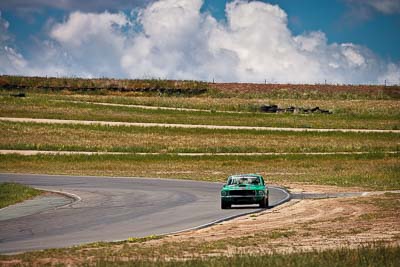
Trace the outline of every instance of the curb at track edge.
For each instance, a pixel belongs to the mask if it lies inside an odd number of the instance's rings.
[[[203,224],[202,225],[189,228],[172,232],[160,234],[159,236],[164,236],[176,234],[186,232],[193,230],[197,230],[206,228],[214,225],[219,223],[234,219],[239,217],[246,216],[252,214],[258,213],[274,208],[291,200],[292,196],[290,192],[287,190],[279,187],[275,187],[272,186],[269,188],[273,188],[281,191],[285,193],[286,197],[277,203],[273,205],[268,207],[268,209],[258,209],[254,211],[250,211],[242,214],[234,215],[215,220],[209,223]]]

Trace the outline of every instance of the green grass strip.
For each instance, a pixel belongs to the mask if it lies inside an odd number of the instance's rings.
[[[3,208],[10,205],[32,198],[41,194],[42,194],[42,191],[23,185],[15,183],[0,183],[0,208]]]
[[[172,178],[223,182],[228,175],[240,173],[259,173],[265,176],[269,183],[284,184],[288,182],[300,182],[348,187],[354,186],[380,190],[400,189],[400,182],[398,178],[399,168],[399,155],[393,154],[372,153],[360,155],[326,155],[322,156],[314,155],[242,156],[205,156],[183,157],[175,155],[39,155],[33,156],[11,155],[0,155],[0,172],[35,173],[104,176],[149,177]]]

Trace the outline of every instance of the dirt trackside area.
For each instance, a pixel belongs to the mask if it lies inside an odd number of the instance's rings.
[[[0,265],[29,264],[51,264],[64,263],[77,264],[94,263],[101,259],[121,261],[140,260],[182,260],[212,256],[258,255],[332,249],[345,247],[353,248],[371,244],[400,245],[400,194],[387,193],[385,194],[360,197],[311,200],[293,200],[279,207],[259,213],[242,217],[215,225],[211,227],[162,237],[150,237],[143,239],[132,238],[126,242],[106,243],[102,242],[76,247],[70,249],[48,250],[11,256],[1,256]],[[296,191],[320,192],[324,189],[330,192],[337,192],[340,188],[308,185],[306,190],[297,187]]]
[[[369,243],[382,242],[393,244],[400,244],[400,194],[387,194],[365,197],[343,198],[312,200],[293,200],[272,210],[267,210],[261,213],[250,215],[216,225],[212,227],[167,237],[156,242],[165,244],[170,242],[197,243],[203,250],[188,251],[185,256],[222,255],[244,253],[252,254],[256,253],[291,252],[299,251],[320,250],[345,246],[354,247]],[[341,191],[338,187],[325,186],[309,186],[304,186],[307,190],[296,187],[295,191],[332,193]],[[350,187],[348,191],[356,191]],[[197,245],[192,245],[194,249]],[[320,189],[329,189],[324,191]]]

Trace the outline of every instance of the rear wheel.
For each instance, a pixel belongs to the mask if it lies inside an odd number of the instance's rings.
[[[226,202],[227,201],[221,200],[221,209],[227,209],[231,208],[231,204]]]

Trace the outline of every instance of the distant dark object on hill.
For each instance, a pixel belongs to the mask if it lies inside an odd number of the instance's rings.
[[[26,97],[26,94],[24,93],[15,93],[17,94],[12,94],[9,96],[16,97]]]
[[[262,112],[269,113],[307,113],[305,114],[312,113],[317,113],[332,114],[332,112],[328,110],[320,109],[319,107],[311,108],[293,107],[293,106],[286,108],[280,108],[276,105],[263,105],[260,107],[260,111]]]

